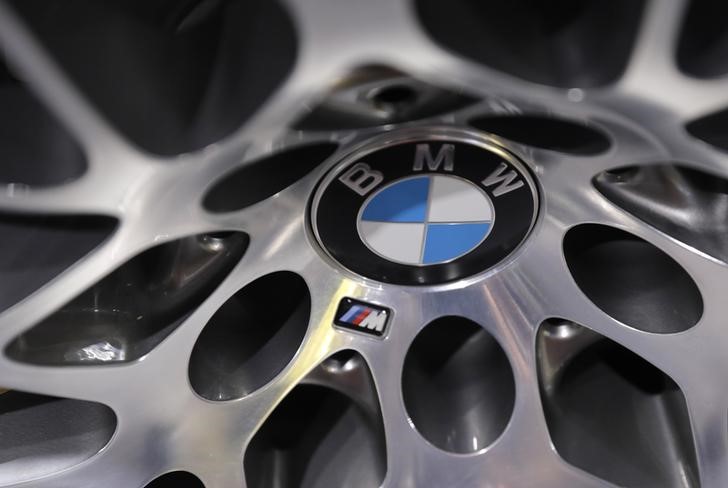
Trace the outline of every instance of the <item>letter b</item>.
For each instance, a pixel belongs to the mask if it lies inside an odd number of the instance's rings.
[[[365,163],[361,162],[354,165],[339,178],[342,183],[359,195],[364,196],[382,182],[384,178],[381,172],[372,169]]]

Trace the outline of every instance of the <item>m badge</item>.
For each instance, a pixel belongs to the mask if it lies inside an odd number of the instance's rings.
[[[346,297],[341,300],[334,319],[334,323],[337,327],[355,331],[382,338],[385,334],[391,314],[389,309]]]

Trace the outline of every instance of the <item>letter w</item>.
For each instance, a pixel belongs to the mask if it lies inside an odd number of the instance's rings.
[[[481,182],[486,188],[494,185],[498,185],[493,192],[493,196],[498,197],[524,186],[524,182],[518,178],[517,174],[513,169],[504,174],[505,170],[509,167],[506,163],[503,162],[485,179]]]

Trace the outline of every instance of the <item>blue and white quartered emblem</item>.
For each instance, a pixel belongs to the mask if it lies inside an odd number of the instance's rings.
[[[485,192],[467,180],[447,175],[429,175],[407,178],[393,183],[379,190],[363,205],[358,224],[359,236],[371,250],[390,261],[413,265],[429,265],[450,262],[466,254],[481,244],[487,237],[494,222],[494,210],[490,199]]]

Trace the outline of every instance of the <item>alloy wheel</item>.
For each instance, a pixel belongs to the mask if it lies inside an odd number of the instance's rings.
[[[0,386],[0,486],[69,487],[526,487],[723,487],[728,485],[728,403],[725,348],[728,173],[728,68],[726,6],[705,0],[507,2],[441,1],[167,1],[15,0],[0,5]],[[445,252],[418,236],[412,255],[379,239],[385,222],[365,216],[386,188],[403,183],[465,189],[481,209],[466,218],[397,222],[429,229],[446,224],[467,225],[468,245],[454,250],[453,226],[443,236]],[[351,201],[325,196],[358,162],[369,165]],[[463,153],[480,150],[468,163],[476,179],[459,174]],[[412,159],[396,178],[387,174],[403,154]],[[504,204],[498,192],[527,198]],[[451,149],[457,170],[446,168]],[[361,325],[367,314],[382,320]]]

